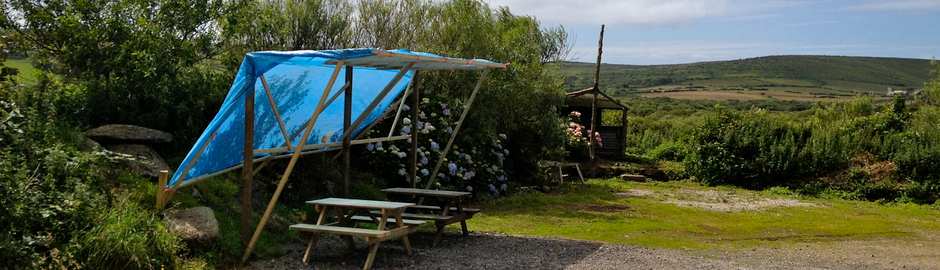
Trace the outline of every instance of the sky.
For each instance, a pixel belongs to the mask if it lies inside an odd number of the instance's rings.
[[[661,0],[484,0],[492,6],[508,6],[512,13],[536,17],[544,27],[564,26],[573,43],[570,61],[596,62],[597,40],[601,24],[606,24],[603,62],[623,64],[668,64],[725,60],[771,55],[838,55],[940,59],[940,0]]]

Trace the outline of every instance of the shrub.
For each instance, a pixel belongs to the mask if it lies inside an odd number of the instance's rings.
[[[657,160],[675,161],[679,161],[683,160],[685,156],[685,152],[684,145],[679,143],[673,142],[666,142],[649,151],[646,155],[651,158]]]
[[[176,265],[176,256],[182,247],[182,243],[176,236],[169,233],[163,224],[153,212],[143,209],[134,202],[122,201],[113,207],[100,213],[92,221],[97,225],[79,235],[77,240],[70,244],[73,253],[83,261],[82,266],[93,269],[154,269]]]
[[[688,176],[685,166],[681,162],[671,161],[660,161],[657,166],[665,175],[668,180],[679,180],[686,179]]]
[[[34,91],[29,95],[14,96],[14,92],[0,89],[0,115],[4,120],[0,126],[0,206],[0,228],[5,228],[0,235],[0,260],[9,268],[93,268],[155,269],[163,265],[172,268],[179,249],[178,239],[168,233],[152,211],[141,207],[133,200],[142,199],[147,203],[152,203],[152,197],[141,197],[136,185],[125,187],[113,186],[103,180],[108,176],[108,160],[100,153],[79,151],[71,142],[75,142],[74,129],[57,120],[56,107],[49,105],[53,100],[36,97],[53,92]]]

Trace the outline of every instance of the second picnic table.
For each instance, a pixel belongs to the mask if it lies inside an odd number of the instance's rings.
[[[417,203],[422,203],[429,199],[437,201],[439,205],[425,205],[417,204],[408,206],[409,212],[402,213],[402,217],[407,219],[422,220],[435,221],[436,231],[434,242],[435,247],[439,242],[443,234],[443,230],[446,225],[460,222],[463,236],[468,235],[466,220],[472,218],[472,216],[480,211],[479,209],[467,208],[463,206],[464,200],[473,194],[467,192],[410,188],[388,188],[381,190],[389,195],[397,195],[400,197],[410,197]]]
[[[411,255],[411,246],[407,235],[415,230],[415,226],[424,222],[403,219],[402,216],[406,207],[413,206],[413,203],[406,203],[383,201],[337,198],[326,198],[306,202],[313,205],[319,214],[316,224],[297,224],[290,226],[291,230],[312,234],[304,254],[303,261],[306,265],[312,250],[316,247],[320,234],[325,233],[340,235],[347,239],[348,243],[352,246],[351,236],[363,237],[367,240],[369,247],[369,253],[362,269],[370,269],[381,241],[401,238],[407,254]],[[345,225],[372,220],[379,225],[376,229],[355,228]],[[377,217],[355,216],[357,212],[371,210],[378,213]],[[336,220],[330,223],[326,223],[327,213],[330,209],[335,210]],[[395,225],[395,228],[388,228],[390,223]]]

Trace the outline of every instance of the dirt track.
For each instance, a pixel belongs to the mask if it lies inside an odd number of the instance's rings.
[[[386,242],[379,250],[374,269],[940,269],[940,236],[927,236],[914,240],[874,240],[803,244],[780,249],[757,249],[738,251],[691,251],[645,248],[580,241],[517,237],[485,233],[462,237],[451,235],[438,247],[430,248],[430,235],[418,233],[411,238],[415,248],[415,255],[408,257],[398,242]],[[359,242],[355,251],[349,252],[338,238],[326,238],[320,245],[314,258],[316,267],[301,265],[302,248],[299,244],[291,247],[290,253],[281,258],[253,262],[248,269],[359,269],[366,255],[364,243]]]

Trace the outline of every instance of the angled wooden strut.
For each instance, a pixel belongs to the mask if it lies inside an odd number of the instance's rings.
[[[437,175],[445,160],[447,155],[452,147],[458,133],[474,101],[476,96],[484,81],[487,75],[488,71],[484,70],[477,82],[468,100],[467,104],[464,105],[464,108],[453,132],[441,154],[441,156],[434,168],[424,189],[430,189],[434,182],[436,181]]]
[[[337,62],[329,81],[324,89],[317,106],[307,123],[300,140],[294,150],[288,165],[279,182],[277,187],[262,216],[244,252],[241,262],[246,262],[254,248],[256,243],[268,221],[276,203],[300,156],[304,145],[308,139],[320,115],[326,106],[326,101],[329,94],[341,69],[345,64],[341,61]]]
[[[272,94],[266,79],[263,73],[260,77],[262,85],[264,89],[269,104],[277,122],[280,130],[285,140],[287,149],[288,151],[291,150],[291,137],[288,132],[286,126],[285,122],[282,117],[278,109],[278,107]]]

